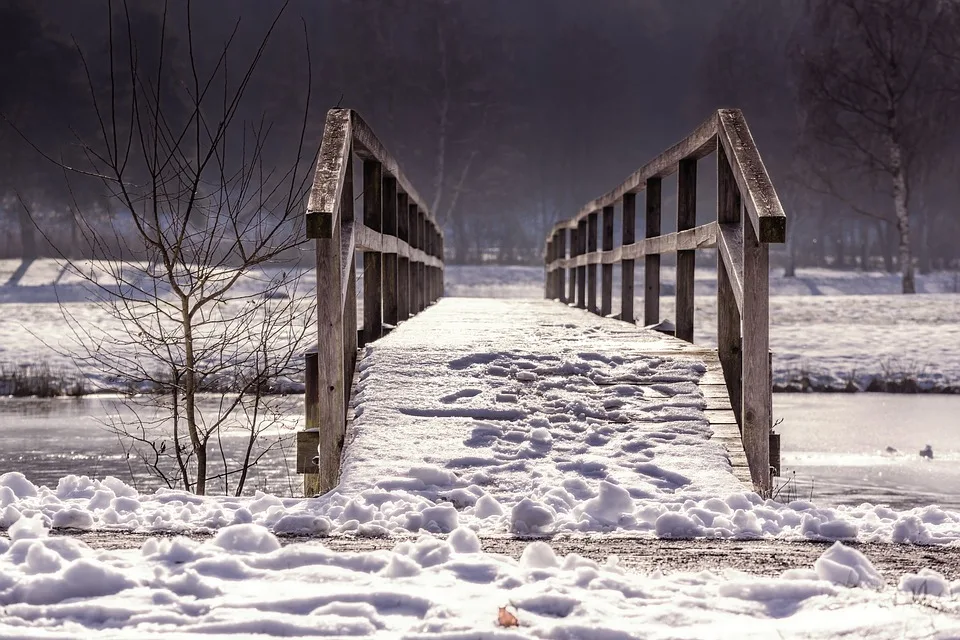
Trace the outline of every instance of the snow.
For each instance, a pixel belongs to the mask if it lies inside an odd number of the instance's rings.
[[[809,389],[862,390],[905,379],[918,381],[918,390],[960,389],[960,320],[960,275],[948,272],[917,276],[918,296],[899,296],[899,278],[894,274],[800,268],[795,278],[784,278],[780,268],[771,271],[771,346],[774,352],[774,374],[776,387],[797,390]],[[110,331],[115,322],[107,313],[87,300],[89,294],[77,277],[55,260],[35,260],[19,275],[20,260],[0,260],[0,301],[3,305],[4,321],[0,327],[0,361],[21,365],[47,363],[51,368],[76,373],[76,365],[65,353],[77,349],[69,335],[65,335],[60,300],[78,321]],[[447,265],[445,273],[445,295],[455,297],[543,298],[543,271],[542,267]],[[696,342],[716,344],[716,271],[699,267],[696,273]],[[662,271],[661,317],[672,318],[674,302],[672,294],[673,267],[664,265]],[[271,273],[269,269],[262,275],[241,280],[241,292],[253,292]],[[109,287],[109,270],[92,261],[81,268],[96,275]],[[115,388],[115,384],[92,371],[83,371],[95,388]],[[306,293],[314,290],[314,275],[306,270],[299,288]],[[301,388],[299,381],[282,380],[283,385],[294,392]],[[614,291],[619,292],[619,269],[614,270]]]
[[[876,576],[867,557],[838,543],[826,551],[813,568],[792,568],[778,577],[761,577],[734,571],[637,574],[626,571],[613,556],[601,563],[572,554],[559,557],[545,541],[530,542],[518,559],[482,552],[474,531],[458,527],[445,540],[427,536],[401,542],[390,550],[336,554],[315,541],[282,545],[269,531],[253,523],[225,527],[216,538],[202,543],[184,538],[147,539],[139,550],[100,551],[74,540],[48,536],[34,519],[9,531],[14,539],[0,538],[0,637],[81,637],[194,638],[215,636],[304,638],[321,636],[391,638],[664,638],[859,637],[882,638],[956,637],[960,630],[956,601],[960,586],[927,569],[905,574],[895,588]],[[502,606],[518,620],[518,627],[498,628],[497,615]]]

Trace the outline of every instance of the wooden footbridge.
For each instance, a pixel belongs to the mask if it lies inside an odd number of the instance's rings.
[[[779,442],[772,430],[772,394],[769,337],[768,244],[785,242],[786,218],[744,118],[739,110],[720,110],[688,136],[646,164],[610,192],[584,206],[575,216],[554,226],[545,242],[545,297],[552,302],[525,303],[521,331],[535,332],[541,344],[571,340],[569,327],[584,327],[586,312],[620,321],[603,320],[606,346],[636,357],[685,357],[701,360],[706,368],[698,383],[703,415],[712,428],[712,437],[726,448],[733,475],[763,495],[770,495],[773,476],[779,467]],[[396,330],[383,345],[415,359],[426,330],[460,356],[496,343],[497,327],[486,330],[476,307],[450,299],[434,305],[443,295],[443,232],[397,164],[362,119],[352,110],[336,109],[329,112],[307,213],[307,235],[317,242],[318,349],[306,355],[306,431],[299,433],[297,471],[304,474],[306,495],[326,492],[338,484],[345,436],[354,417],[350,398],[356,386],[358,348]],[[717,349],[694,345],[694,275],[697,251],[715,248],[717,255]],[[661,255],[676,254],[676,328],[666,331],[660,316]],[[697,216],[697,192],[699,160],[716,154],[716,210]],[[676,232],[661,233],[662,179],[677,173]],[[643,314],[635,312],[637,260],[643,265]],[[362,323],[357,313],[357,254],[362,254]],[[471,328],[453,330],[460,305],[470,318]],[[620,264],[619,309],[614,309],[614,268]],[[645,232],[638,238],[636,225],[638,208],[644,212]],[[384,424],[383,447],[388,450],[395,435]],[[577,348],[589,349],[589,331],[579,334]],[[497,315],[512,314],[503,300]],[[355,216],[354,202],[362,202],[362,216]],[[405,333],[402,322],[423,331]],[[355,163],[363,180],[355,180]]]

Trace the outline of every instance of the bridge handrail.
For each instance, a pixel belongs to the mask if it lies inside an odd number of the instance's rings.
[[[358,345],[380,338],[386,330],[429,306],[443,295],[444,239],[441,227],[373,131],[354,110],[334,108],[327,113],[315,174],[306,209],[306,237],[316,241],[317,277],[318,340],[316,352],[306,353],[306,431],[298,433],[297,472],[305,473],[304,488],[306,495],[325,492],[336,485]],[[363,253],[363,331],[358,333],[356,253]],[[362,163],[362,216],[355,216],[354,156]]]
[[[692,343],[694,331],[694,277],[696,249],[718,248],[718,352],[755,487],[768,496],[772,485],[770,467],[779,467],[778,454],[771,456],[772,392],[769,350],[769,244],[786,240],[786,217],[741,110],[719,110],[681,141],[648,162],[610,192],[586,204],[574,217],[554,225],[545,242],[546,295],[605,316],[612,314],[612,270],[615,263],[622,265],[621,320],[634,322],[634,268],[636,258],[645,258],[644,291],[644,325],[659,324],[660,254],[677,252],[675,336]],[[697,162],[715,152],[717,156],[717,219],[696,226]],[[661,180],[678,172],[677,232],[661,234]],[[645,192],[646,226],[644,239],[636,240],[636,193]],[[613,247],[615,206],[620,204],[623,214],[621,246]],[[598,307],[596,267],[602,264],[601,299]],[[602,241],[598,243],[598,229],[602,228]]]

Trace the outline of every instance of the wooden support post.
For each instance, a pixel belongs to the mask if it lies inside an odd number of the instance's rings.
[[[364,327],[364,343],[368,343],[382,337],[382,253],[366,251],[363,253]],[[364,160],[363,165],[363,221],[365,226],[378,232],[382,230],[382,165],[376,160]]]
[[[554,294],[553,279],[553,273],[550,269],[550,264],[553,259],[553,254],[554,238],[550,238],[547,242],[544,259],[544,263],[545,275],[544,280],[545,284],[544,291],[544,295],[545,299],[552,299]]]
[[[694,342],[694,306],[695,250],[677,251],[676,283],[676,315],[675,319],[676,337],[689,342]],[[677,231],[683,231],[696,227],[697,169],[697,159],[686,158],[679,161],[678,172]]]
[[[577,308],[586,309],[586,296],[587,266],[577,266],[577,297],[576,304]],[[580,220],[577,227],[578,243],[578,256],[586,254],[587,240],[587,220]]]
[[[593,313],[598,313],[599,309],[597,303],[597,264],[587,264],[587,309]],[[587,238],[587,252],[593,257],[598,248],[598,230],[599,216],[598,212],[593,212],[588,215]]]
[[[398,256],[396,252],[383,254],[382,274],[383,300],[383,323],[396,327],[399,320],[398,305]],[[383,176],[382,209],[383,215],[382,222],[383,234],[398,237],[398,213],[397,180],[391,176]]]
[[[772,426],[771,402],[772,394],[769,364],[769,264],[768,244],[759,242],[758,234],[751,219],[743,220],[744,272],[744,283],[742,317],[742,351],[743,365],[742,378],[743,418],[742,437],[754,485],[762,496],[770,497],[772,485],[770,470],[769,436]]]
[[[727,265],[722,253],[718,251],[717,263],[718,265],[717,276],[718,305],[717,310],[718,354],[722,367],[731,405],[738,424],[742,427],[742,365],[741,314],[738,308],[731,278],[731,270],[736,269],[737,265]],[[717,195],[718,201],[717,220],[720,225],[729,224],[742,224],[742,205],[740,192],[722,145],[718,145],[717,156]],[[742,259],[743,252],[742,243],[734,248],[737,258]]]
[[[337,476],[339,476],[339,455],[345,433],[346,414],[349,410],[350,391],[357,358],[358,341],[359,337],[358,326],[357,283],[357,261],[355,252],[343,257],[349,271],[346,282],[347,286],[343,311],[343,329],[344,333],[343,344],[344,357],[343,410],[339,440],[337,446]],[[350,203],[341,202],[342,217],[345,228],[353,228],[355,220],[354,172],[351,164],[345,178],[342,196],[349,197]],[[347,244],[341,240],[341,248]]]
[[[348,298],[342,307],[343,291],[341,287],[343,270],[350,270],[353,255],[346,257],[347,264],[342,263],[342,231],[352,232],[353,218],[353,189],[351,151],[346,154],[345,178],[339,205],[339,213],[332,228],[332,237],[316,240],[317,276],[318,352],[318,378],[317,409],[319,434],[318,451],[319,460],[316,493],[322,493],[335,486],[339,471],[340,445],[345,425],[345,357],[349,331],[353,331],[355,341],[356,329],[345,325],[345,319],[352,304],[355,317],[356,301]]]
[[[400,256],[398,260],[397,290],[398,306],[398,321],[405,321],[410,317],[411,311],[410,266],[409,258]],[[397,202],[397,210],[398,218],[397,223],[398,239],[404,242],[409,242],[410,236],[408,197],[406,193],[398,193]]]
[[[567,270],[569,279],[567,294],[565,301],[568,304],[574,304],[576,301],[577,279],[577,268],[571,268]],[[578,243],[578,237],[577,228],[569,229],[569,252],[571,259],[577,255]]]
[[[659,323],[660,271],[660,257],[657,253],[645,256],[644,324],[651,325]],[[661,178],[649,178],[646,182],[645,192],[646,202],[645,213],[646,225],[646,238],[658,237],[661,232]]]
[[[300,446],[301,437],[298,433],[297,455],[298,459],[298,471],[304,470],[303,483],[304,497],[310,497],[320,493],[319,475],[315,473],[307,473],[305,469],[315,467],[312,462],[314,457],[318,455],[320,418],[319,393],[319,365],[317,349],[311,349],[305,353],[305,373],[304,377],[305,387],[305,431],[312,435],[304,438],[304,442],[314,446]]]
[[[561,267],[555,271],[556,280],[555,291],[555,298],[563,302],[566,292],[566,273],[565,269]],[[564,259],[566,256],[566,244],[567,234],[566,229],[559,229],[556,234],[556,244],[555,259]]]
[[[601,264],[601,294],[600,315],[605,317],[612,313],[613,264]],[[614,247],[614,206],[608,206],[602,208],[602,242],[601,247],[603,251],[611,251]]]
[[[634,306],[635,290],[634,285],[635,259],[621,261],[621,283],[622,287],[621,296],[621,306],[620,319],[626,322],[635,323]],[[632,193],[625,193],[622,202],[622,238],[621,245],[626,246],[635,243],[636,217],[636,195]]]
[[[417,313],[422,311],[428,306],[426,280],[426,265],[422,262],[417,262]],[[426,237],[425,233],[426,227],[426,218],[425,213],[418,208],[417,217],[417,248],[422,251],[426,251]]]
[[[421,310],[420,301],[419,268],[420,263],[411,259],[410,264],[410,298],[411,302],[410,311],[410,316],[414,316]],[[410,227],[410,246],[414,249],[419,249],[420,237],[419,208],[414,202],[409,203]]]

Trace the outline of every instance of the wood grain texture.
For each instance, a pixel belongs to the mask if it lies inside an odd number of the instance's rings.
[[[620,320],[631,323],[635,322],[634,310],[635,288],[634,280],[635,274],[635,259],[623,259],[621,265],[621,303]],[[622,247],[633,244],[636,239],[636,194],[628,193],[623,196],[622,208],[621,243]]]
[[[363,290],[364,306],[363,330],[364,344],[379,339],[382,335],[382,262],[380,248],[374,250],[368,249],[363,252]],[[380,161],[368,159],[363,161],[363,226],[375,232],[380,238],[380,244],[382,249],[382,167]]]
[[[646,254],[645,259],[644,278],[645,282],[644,295],[644,325],[651,325],[659,323],[660,274],[660,254]],[[659,236],[661,232],[661,198],[662,180],[658,177],[652,177],[646,180],[645,231],[645,236],[648,240]]]
[[[577,264],[577,295],[576,306],[581,309],[586,309],[586,296],[587,268],[585,264]],[[586,253],[587,239],[587,220],[581,220],[578,224],[577,230],[578,246],[578,259]]]
[[[695,249],[682,249],[678,247],[676,257],[675,320],[677,338],[693,343],[695,307],[694,303]],[[692,229],[696,226],[697,184],[697,159],[684,158],[679,164],[678,174],[677,223],[678,235],[683,232]]]
[[[351,156],[350,151],[352,147],[352,133],[349,109],[332,109],[327,114],[317,164],[307,206],[306,219],[306,233],[308,239],[335,238],[334,231],[338,216],[346,170]]]
[[[603,262],[601,269],[601,292],[600,315],[607,316],[612,313],[613,263]],[[601,224],[602,234],[601,249],[605,252],[612,252],[614,245],[614,223],[615,211],[613,206],[607,206],[602,209],[602,217]]]
[[[786,217],[774,188],[742,112],[736,109],[718,111],[718,137],[728,159],[755,233],[762,243],[784,243],[786,238]]]
[[[591,261],[587,266],[587,306],[588,310],[594,313],[598,313],[599,309],[597,303],[597,268],[596,263]],[[598,230],[599,216],[598,212],[593,212],[587,218],[587,245],[586,250],[588,254],[596,254],[598,247],[597,239]]]
[[[772,396],[769,353],[769,249],[767,243],[761,243],[752,224],[744,224],[744,280],[747,285],[744,290],[742,322],[742,431],[744,446],[753,476],[754,483],[763,495],[769,495],[771,488],[769,444],[769,436],[772,426]]]

